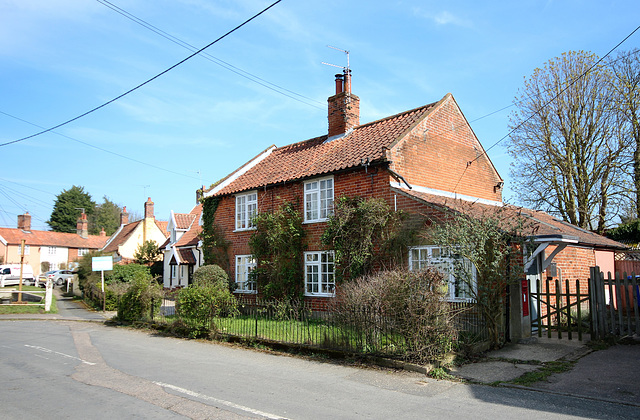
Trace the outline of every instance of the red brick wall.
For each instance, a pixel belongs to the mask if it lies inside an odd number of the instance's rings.
[[[502,180],[486,155],[453,98],[449,96],[432,111],[430,116],[414,127],[406,137],[390,150],[390,158],[393,163],[391,169],[403,176],[410,184],[487,199],[501,201],[501,189],[493,189]]]
[[[392,209],[396,209],[431,217],[438,219],[441,213],[416,201],[404,195],[390,191],[390,174],[383,167],[370,167],[366,170],[362,169],[341,173],[334,175],[334,199],[344,196],[353,197],[357,196],[367,198],[376,197],[385,199]],[[235,255],[243,255],[251,253],[248,242],[254,230],[235,232],[235,196],[227,196],[221,198],[215,217],[216,222],[221,229],[226,239],[231,243],[228,254],[230,270],[229,274],[230,278],[235,279]],[[288,201],[297,205],[298,211],[303,212],[304,196],[304,181],[299,181],[258,190],[258,212],[273,212]],[[326,227],[326,222],[303,224],[306,235],[306,251],[322,250],[321,237]],[[320,310],[325,307],[327,298],[308,298],[313,302],[314,308]]]

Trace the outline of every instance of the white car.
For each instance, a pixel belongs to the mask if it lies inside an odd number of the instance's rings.
[[[54,285],[61,286],[65,284],[67,279],[71,279],[74,273],[70,270],[54,270],[43,273],[39,277],[39,281],[43,287],[45,285],[47,280],[51,279]]]

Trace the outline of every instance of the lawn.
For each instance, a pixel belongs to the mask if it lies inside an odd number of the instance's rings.
[[[39,303],[29,302],[25,304],[0,305],[0,314],[41,314],[45,313],[43,305]],[[45,292],[44,288],[32,286],[23,286],[22,291],[30,291]],[[48,313],[58,313],[55,294],[52,299],[51,309]],[[0,292],[5,291],[18,290],[17,286],[0,288]],[[44,300],[44,293],[39,293],[43,298]]]
[[[380,351],[394,353],[403,347],[404,339],[390,331],[383,333],[372,328],[365,331],[338,325],[319,319],[307,319],[303,321],[288,319],[279,320],[243,315],[232,317],[215,317],[214,322],[220,334],[226,335],[294,344],[314,345],[322,347],[356,350]],[[171,322],[175,317],[171,316],[163,318],[165,322]],[[189,325],[189,320],[184,320]],[[195,324],[190,326],[195,328]]]

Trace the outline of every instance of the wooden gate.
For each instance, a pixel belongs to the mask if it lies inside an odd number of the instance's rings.
[[[592,331],[592,338],[603,338],[610,335],[621,336],[640,334],[640,277],[634,274],[617,273],[613,279],[610,272],[606,277],[597,266],[590,269],[591,273],[589,282]]]
[[[589,307],[589,294],[581,290],[581,284],[579,280],[575,280],[575,288],[570,288],[572,281],[547,280],[543,282],[537,281],[536,291],[530,293],[530,302],[537,315],[537,319],[532,319],[532,329],[540,338],[544,334],[550,338],[555,334],[561,339],[564,333],[570,341],[576,333],[578,340],[583,340],[583,332],[589,331],[589,320],[587,308]]]

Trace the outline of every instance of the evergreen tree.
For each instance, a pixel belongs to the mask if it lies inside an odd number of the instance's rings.
[[[73,185],[69,190],[64,190],[57,196],[51,216],[47,223],[53,232],[76,233],[77,220],[83,208],[88,217],[94,214],[96,204],[92,199],[90,194],[84,191],[84,187]]]
[[[103,203],[97,205],[93,216],[89,218],[89,233],[93,235],[99,234],[102,228],[104,228],[107,236],[111,236],[120,226],[120,215],[122,210],[119,205],[109,200],[108,196],[103,196]]]

